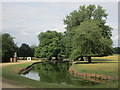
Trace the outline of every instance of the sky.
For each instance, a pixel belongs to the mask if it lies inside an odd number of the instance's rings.
[[[108,13],[107,23],[106,24],[113,28],[112,33],[113,46],[118,46],[118,8],[118,3],[116,2],[3,2],[2,5],[2,33],[9,33],[11,36],[15,37],[15,43],[19,46],[23,43],[29,44],[30,46],[33,45],[38,45],[39,42],[37,37],[40,32],[44,32],[48,30],[55,30],[59,32],[64,32],[65,30],[65,26],[63,20],[65,17],[67,15],[74,10],[76,10],[78,9],[80,5],[87,5],[92,4],[99,5],[103,6],[104,9],[106,9],[106,13]],[[0,18],[1,20],[1,16]]]

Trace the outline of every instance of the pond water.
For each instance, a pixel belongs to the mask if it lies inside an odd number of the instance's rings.
[[[23,74],[21,74],[22,76],[30,79],[36,80],[41,82],[56,83],[61,84],[74,85],[78,86],[83,85],[81,86],[86,85],[95,85],[96,83],[90,81],[84,80],[80,78],[74,76],[70,74],[69,73],[68,69],[70,68],[71,64],[68,62],[53,62],[55,63],[51,62],[47,62],[43,63],[35,64],[32,69],[28,71]]]
[[[29,72],[25,74],[21,74],[21,76],[27,77],[27,78],[35,80],[40,81],[40,77],[38,73],[33,70],[30,70]]]

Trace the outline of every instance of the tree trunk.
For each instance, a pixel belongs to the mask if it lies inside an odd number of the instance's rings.
[[[85,58],[81,57],[80,61],[84,61],[84,59]]]
[[[91,56],[88,56],[88,63],[91,63]]]
[[[58,57],[56,56],[55,60],[58,60]]]

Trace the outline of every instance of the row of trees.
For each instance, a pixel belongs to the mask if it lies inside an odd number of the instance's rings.
[[[120,47],[115,47],[114,50],[114,54],[120,54]]]
[[[87,6],[83,6],[80,6],[78,10],[75,10],[65,17],[64,22],[65,25],[67,25],[66,28],[66,32],[65,30],[64,34],[58,32],[52,31],[43,32],[38,35],[38,38],[40,42],[38,48],[36,49],[35,56],[38,57],[42,57],[51,59],[51,57],[55,57],[57,58],[63,56],[65,57],[63,58],[69,58],[73,60],[78,60],[76,59],[81,58],[82,61],[83,59],[83,57],[87,57],[89,62],[91,62],[91,57],[94,56],[100,56],[111,55],[113,52],[112,44],[112,40],[111,38],[112,34],[111,32],[112,28],[107,25],[106,26],[106,21],[108,14],[106,14],[105,10],[100,6],[91,5]]]
[[[18,48],[17,52],[17,56],[20,57],[34,57],[34,52],[35,46],[31,46],[31,47],[28,45],[24,43]]]
[[[56,57],[56,59],[61,59],[66,58],[65,47],[65,42],[68,42],[65,40],[65,36],[61,33],[59,33],[55,31],[48,31],[44,33],[41,33],[39,36],[39,38],[41,42],[37,48],[35,47],[37,46],[31,46],[31,47],[28,45],[24,43],[19,47],[15,44],[13,39],[14,39],[11,35],[7,34],[8,33],[2,34],[0,35],[0,39],[2,42],[2,47],[0,44],[1,49],[0,47],[0,53],[4,61],[9,61],[9,58],[12,57],[13,57],[14,53],[17,52],[18,57],[30,57],[28,56],[35,57],[33,56],[38,57],[45,58],[45,57],[49,59],[53,58],[51,57]],[[115,47],[114,49],[114,53],[116,54],[120,54],[120,47]],[[44,37],[47,36],[46,38]],[[34,54],[35,51],[35,56]],[[49,34],[51,35],[48,35]]]
[[[31,47],[28,45],[24,43],[19,47],[15,44],[14,39],[10,34],[6,33],[0,35],[0,40],[2,41],[2,45],[0,45],[1,49],[0,47],[0,53],[2,53],[2,55],[1,54],[0,56],[2,56],[2,60],[4,62],[10,61],[8,60],[12,57],[14,57],[15,52],[17,52],[17,56],[20,57],[30,57],[28,56],[33,57],[34,57],[34,52],[35,46],[31,46]]]

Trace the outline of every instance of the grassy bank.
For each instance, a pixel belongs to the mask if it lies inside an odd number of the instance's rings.
[[[113,76],[114,77],[118,76],[118,55],[112,55],[114,56],[100,57],[93,57],[92,59],[92,63],[87,63],[87,61],[81,61],[83,62],[79,61],[75,62],[72,67],[76,68],[79,72],[86,73],[93,73],[109,76]]]
[[[15,85],[17,85],[30,88],[115,88],[117,87],[117,83],[116,82],[114,83],[100,84],[92,86],[85,86],[87,85],[83,86],[75,86],[62,84],[50,83],[42,82],[33,80],[23,77],[17,74],[19,70],[26,67],[27,66],[32,64],[34,62],[28,62],[26,63],[21,63],[19,64],[6,66],[2,68],[2,72],[3,80],[4,80]],[[108,61],[104,61],[104,62],[105,63],[101,63],[99,63],[103,61],[96,61],[98,60],[98,59],[101,60],[113,60],[110,62],[116,62],[118,61],[114,58],[115,59],[111,59],[105,58],[107,59],[102,59],[95,57],[93,61],[94,63],[89,64],[84,64],[81,62],[75,62],[79,64],[73,64],[73,66],[71,67],[73,67],[80,71],[81,72],[85,72],[96,73],[105,74],[105,75],[109,73],[109,75],[114,76],[118,75],[117,73],[118,71],[117,72],[118,63],[106,63],[105,62],[109,62]],[[96,64],[95,62],[97,62]]]
[[[120,55],[111,55],[113,56],[99,57],[92,57],[92,63],[87,63],[87,61],[79,61],[73,62],[75,63],[71,66],[74,68],[77,70],[79,71],[77,72],[86,73],[93,73],[107,76],[114,77],[118,77],[118,64],[119,60],[118,62],[118,57],[120,57]],[[115,85],[117,88],[118,83],[117,85],[117,82],[112,82],[110,85],[114,87]]]

